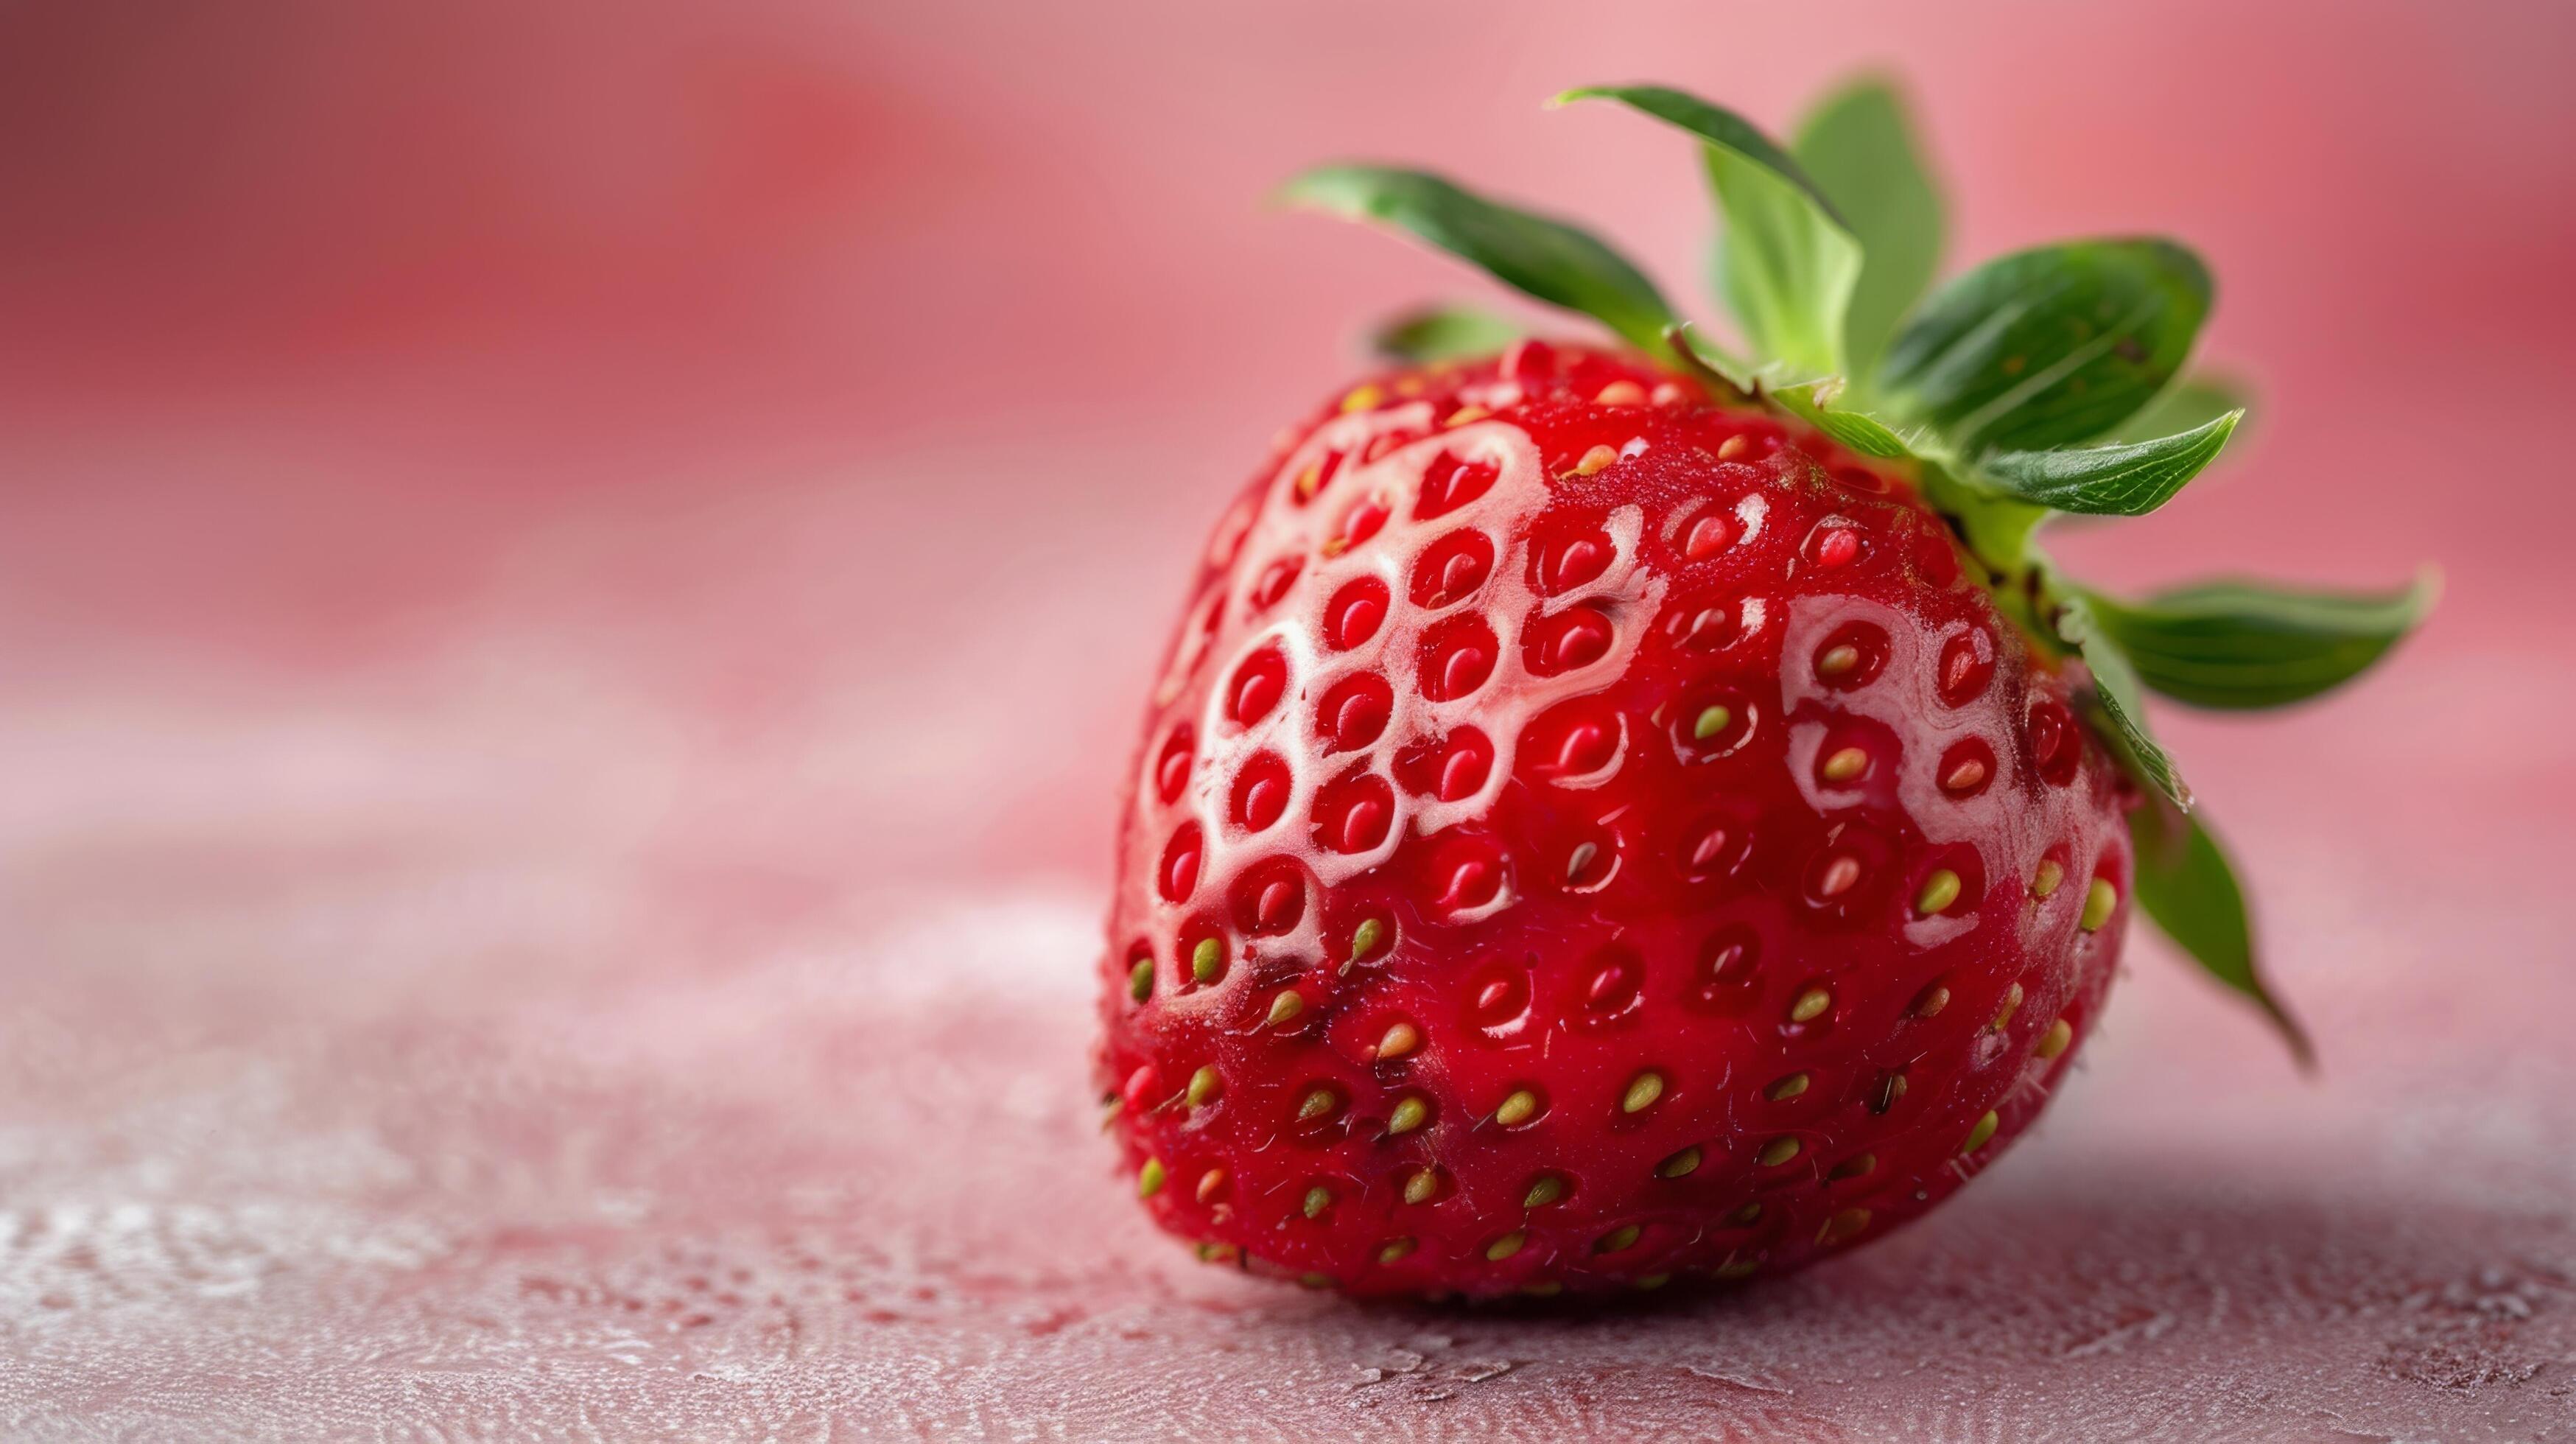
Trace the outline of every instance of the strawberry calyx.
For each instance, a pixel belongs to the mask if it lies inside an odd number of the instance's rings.
[[[1828,96],[1784,147],[1737,113],[1670,87],[1633,85],[1570,89],[1551,104],[1609,101],[1691,135],[1723,229],[1712,280],[1745,345],[1742,354],[1716,343],[1618,250],[1573,223],[1499,203],[1426,171],[1352,163],[1311,169],[1282,188],[1284,202],[1387,225],[1478,266],[1525,296],[1596,320],[1662,367],[1693,378],[1721,404],[1765,409],[1909,477],[2037,653],[2080,670],[2080,715],[2145,796],[2132,815],[2140,905],[2209,974],[2263,1008],[2304,1063],[2308,1044],[2258,969],[2241,887],[2172,758],[2150,732],[2146,693],[2198,708],[2251,709],[2301,702],[2357,677],[2425,618],[2439,588],[2430,570],[2407,587],[2354,595],[2227,579],[2128,600],[2103,594],[2065,573],[2037,543],[2058,515],[2137,516],[2164,506],[2219,456],[2247,412],[2231,389],[2184,369],[2214,296],[2208,269],[2188,247],[2161,237],[2110,237],[2038,246],[1985,262],[1937,286],[1946,210],[1896,90],[1865,79]],[[1512,321],[1471,309],[1439,306],[1401,318],[1376,335],[1380,351],[1413,362],[1492,354],[1521,333]]]

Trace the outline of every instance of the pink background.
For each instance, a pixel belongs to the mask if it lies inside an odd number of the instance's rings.
[[[0,10],[0,1260],[0,1433],[889,1433],[1631,1433],[1678,1409],[1692,1431],[1786,1437],[2576,1436],[2576,961],[2562,935],[2576,688],[2557,598],[2575,506],[2558,433],[2576,381],[2576,13],[2552,4],[1134,5],[310,4]],[[1143,1225],[1089,1132],[1087,980],[1127,735],[1192,546],[1273,428],[1347,375],[1370,317],[1479,284],[1395,243],[1260,205],[1276,178],[1337,154],[1417,159],[1601,224],[1688,296],[1706,223],[1685,147],[1628,116],[1538,107],[1568,83],[1660,77],[1777,125],[1857,65],[1895,66],[1915,90],[1954,195],[1955,259],[2075,232],[2164,229],[2200,245],[2223,280],[2205,354],[2264,398],[2235,463],[2157,519],[2069,535],[2061,554],[2113,584],[2240,568],[2353,583],[2446,567],[2442,612],[2382,676],[2296,717],[2165,729],[2254,873],[2276,970],[2319,1036],[2326,1076],[2301,1083],[2257,1024],[2151,944],[2042,1135],[1921,1228],[1784,1286],[1607,1317],[1360,1309],[1202,1269]]]

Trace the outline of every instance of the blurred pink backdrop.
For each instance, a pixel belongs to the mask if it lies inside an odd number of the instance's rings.
[[[917,1426],[1046,1418],[1010,1392],[1122,1354],[1098,1296],[1229,1310],[1282,1378],[1308,1378],[1257,1287],[1195,1281],[1095,1175],[1108,1156],[1081,1128],[1088,949],[1132,719],[1195,542],[1274,427],[1349,374],[1371,317],[1481,284],[1390,241],[1261,204],[1282,175],[1341,154],[1418,160],[1606,227],[1690,296],[1708,223],[1681,143],[1617,114],[1541,110],[1566,84],[1654,77],[1720,97],[1772,125],[1857,66],[1894,70],[1912,89],[1953,193],[1954,261],[2086,231],[2166,230],[2202,247],[2222,282],[2204,356],[2260,388],[2250,445],[2164,515],[2069,538],[2063,550],[2115,584],[2240,568],[2360,584],[2446,567],[2443,609],[2385,675],[2295,718],[2168,728],[2257,877],[2279,972],[2321,1036],[2327,1082],[2297,1085],[2258,1026],[2149,946],[2060,1125],[1960,1212],[1803,1289],[1785,1336],[2053,1210],[2049,1189],[2147,1159],[2233,1187],[2290,1157],[2311,1172],[2284,1207],[2388,1199],[2384,1267],[2436,1292],[2490,1267],[2455,1238],[2506,1231],[2524,1323],[2392,1344],[2347,1309],[2269,1389],[2362,1379],[2333,1415],[2440,1432],[2568,1416],[2576,1311],[2565,882],[2576,782],[2563,561],[2576,511],[2558,432],[2576,383],[2576,9],[2541,3],[1642,5],[347,5],[0,8],[0,973],[13,999],[0,1031],[1,1202],[21,1210],[200,1207],[247,1218],[302,1158],[365,1135],[402,1166],[293,1185],[343,1212],[245,1241],[267,1314],[201,1296],[169,1256],[82,1284],[62,1238],[0,1254],[0,1317],[31,1363],[0,1386],[9,1431],[295,1418],[277,1380],[198,1378],[206,1349],[258,1347],[303,1318],[332,1338],[448,1338],[388,1289],[526,1310],[524,1234],[554,1272],[671,1311],[669,1248],[811,1226],[865,1292],[894,1276],[847,1238],[988,1267],[983,1292],[928,1263],[891,1320],[827,1298],[797,1317],[841,1358],[974,1355],[1030,1308],[1071,1308],[1098,1327],[972,1407],[920,1380],[842,1376],[827,1397]],[[715,1351],[762,1362],[772,1322],[737,1314],[581,1398],[594,1417],[722,1432],[665,1393]],[[2218,1316],[2133,1373],[2071,1375],[1987,1400],[2008,1426],[2077,1388],[2102,1420],[2248,1351]],[[976,1200],[1019,1187],[994,1138],[1061,1170],[1101,1261],[1060,1277]],[[1822,1384],[1821,1432],[1926,1418],[1923,1400]],[[887,976],[965,967],[1000,971],[1002,1023]],[[420,1227],[414,1263],[318,1262],[314,1238],[379,1234]],[[581,1321],[546,1314],[494,1357],[566,1368]],[[962,1046],[945,1091],[873,1093],[935,1036]],[[390,1377],[345,1362],[310,1397],[359,1420]],[[1201,1393],[1179,1382],[1093,1424],[1156,1433]],[[2214,1434],[2323,1417],[2305,1404],[2200,1418]],[[958,1137],[957,1096],[1034,1102]],[[2216,1228],[2189,1194],[2149,1201],[2186,1234]],[[929,1157],[939,1181],[902,1195],[867,1181]],[[1339,1396],[1280,1417],[1346,1427]],[[2464,1169],[2437,1199],[2408,1181]]]

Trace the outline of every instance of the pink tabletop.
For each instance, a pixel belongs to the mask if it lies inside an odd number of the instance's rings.
[[[1553,7],[916,6],[881,21],[841,6],[517,8],[491,0],[404,22],[365,7],[267,5],[148,29],[18,11],[0,25],[0,477],[0,1428],[9,1438],[858,1436],[2576,1439],[2576,953],[2566,938],[2576,672],[2563,628],[2576,222],[2576,23],[2544,6],[1876,6],[1869,22],[1679,4],[1589,20]],[[1920,1226],[1790,1281],[1621,1309],[1364,1307],[1204,1265],[1144,1222],[1095,1130],[1089,989],[1126,736],[1198,534],[1276,425],[1334,384],[1374,311],[1473,285],[1395,245],[1256,207],[1270,179],[1325,153],[1419,155],[1615,226],[1682,288],[1701,226],[1684,150],[1620,116],[1540,113],[1553,87],[1654,72],[1778,119],[1854,61],[1903,59],[1946,157],[1968,253],[2072,231],[2164,227],[2202,243],[2225,284],[2210,351],[2267,396],[2242,458],[2158,519],[2070,535],[2061,550],[2116,584],[2232,567],[2355,583],[2446,565],[2443,611],[2382,676],[2292,718],[2166,728],[2255,879],[2273,966],[2320,1040],[2324,1075],[2303,1081],[2255,1020],[2146,938],[2083,1068],[2032,1140]]]

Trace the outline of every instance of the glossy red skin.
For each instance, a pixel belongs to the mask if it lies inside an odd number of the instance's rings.
[[[2124,782],[2066,710],[2066,683],[2033,654],[1907,482],[1764,414],[1721,408],[1634,358],[1526,343],[1496,361],[1384,375],[1289,433],[1216,534],[1149,714],[1126,815],[1105,975],[1100,1074],[1130,1178],[1160,1162],[1148,1210],[1207,1255],[1372,1295],[1580,1291],[1782,1271],[1876,1236],[1940,1202],[2031,1124],[2076,1048],[2040,1056],[2058,1018],[2082,1041],[2115,969],[2130,896]],[[1570,536],[1615,519],[1634,529],[1581,602],[1545,594]],[[1473,725],[1490,735],[1499,779],[1440,809],[1437,742]],[[1341,651],[1335,595],[1365,574],[1385,581],[1391,610],[1366,642]],[[1463,490],[1443,454],[1505,457],[1484,496],[1425,523],[1415,493]],[[1372,489],[1394,504],[1385,527],[1342,549],[1326,543]],[[1355,796],[1404,807],[1375,851],[1337,851],[1374,833],[1344,806]],[[1392,713],[1371,745],[1329,752],[1319,707],[1374,693],[1340,717],[1345,741]],[[1932,918],[1914,909],[1926,874],[1944,865],[1966,880],[1960,900]],[[1298,485],[1319,448],[1366,434],[1347,458],[1305,499]],[[1943,671],[1944,648],[1962,637],[1992,649],[1992,676]],[[1723,546],[1690,560],[1690,530],[1711,505],[1735,519]],[[1473,526],[1495,545],[1480,588],[1461,600],[1438,595],[1441,577],[1475,580]],[[1961,746],[1994,754],[1983,786],[1945,790]],[[1489,675],[1445,649],[1483,625],[1495,644]],[[1830,783],[1820,761],[1851,745],[1870,756],[1863,777]],[[2099,932],[2077,924],[2094,877],[2119,897]],[[1521,1088],[1544,1100],[1536,1118],[1507,1128],[1496,1110]],[[1427,1124],[1391,1137],[1387,1121],[1407,1095],[1429,1105]],[[1223,976],[1193,983],[1193,946],[1219,938]],[[1863,661],[1828,682],[1817,659],[1855,638]],[[1400,1060],[1375,1056],[1396,1021],[1422,1037]],[[1702,743],[1696,721],[1711,700],[1729,704],[1731,724]],[[1416,554],[1471,559],[1425,569],[1432,608],[1415,604]],[[1198,828],[1196,876],[1174,874],[1175,838]],[[1373,917],[1387,938],[1346,968],[1358,924]],[[1223,1092],[1195,1109],[1182,1093],[1210,1065]],[[1638,1112],[1623,1105],[1648,1069],[1665,1086]],[[1406,1203],[1407,1179],[1436,1168],[1437,1196]],[[1557,1202],[1525,1206],[1541,1175],[1563,1181]],[[2050,897],[2033,896],[2043,858],[2064,869]],[[1669,1178],[1657,1166],[1696,1146],[1698,1168]],[[1149,997],[1131,999],[1133,963],[1151,957]],[[1587,476],[1581,461],[1595,446],[1628,453]],[[1814,988],[1831,1004],[1803,1022],[1791,1010]],[[1566,745],[1569,719],[1615,746]],[[1962,1153],[1989,1109],[1993,1136]],[[1301,1009],[1270,1023],[1283,990]],[[1319,1087],[1329,1111],[1298,1118]]]

